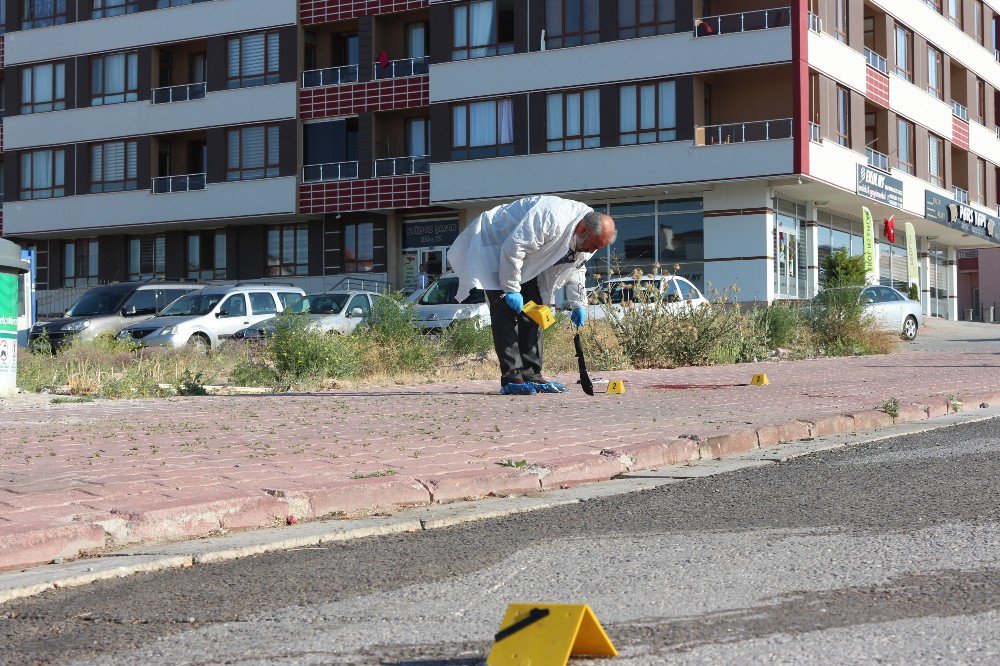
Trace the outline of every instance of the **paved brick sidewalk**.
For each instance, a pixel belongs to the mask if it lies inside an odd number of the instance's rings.
[[[626,470],[685,462],[696,457],[715,457],[779,442],[892,423],[892,417],[873,409],[889,398],[900,399],[899,422],[946,414],[953,396],[972,409],[982,401],[1000,403],[1000,353],[920,353],[889,356],[618,373],[627,383],[626,395],[587,397],[575,387],[570,395],[496,396],[493,382],[471,382],[328,394],[186,398],[61,405],[28,405],[29,398],[13,398],[0,407],[0,570],[107,547],[199,536],[219,531],[279,524],[290,514],[300,518],[376,511],[394,506],[523,492],[609,478]],[[766,371],[772,382],[767,388],[746,386],[753,372]],[[515,469],[498,464],[505,459],[529,461],[531,469]],[[664,385],[692,385],[696,388],[653,388]]]

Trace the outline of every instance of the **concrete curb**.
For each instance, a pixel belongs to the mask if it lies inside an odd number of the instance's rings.
[[[901,403],[895,416],[873,408],[810,420],[800,419],[729,432],[683,435],[679,438],[622,445],[584,454],[537,462],[527,469],[492,468],[420,478],[389,476],[345,481],[304,491],[288,491],[278,488],[264,488],[257,494],[236,490],[231,497],[193,505],[177,499],[154,509],[135,513],[115,511],[102,515],[84,516],[80,523],[0,536],[0,571],[41,564],[138,543],[152,544],[203,537],[235,531],[282,526],[289,515],[300,521],[336,516],[349,518],[405,508],[496,496],[520,495],[609,480],[628,472],[686,463],[695,460],[721,459],[794,441],[886,427],[943,416],[959,410],[978,409],[981,404],[1000,405],[1000,392],[948,397],[935,396]]]

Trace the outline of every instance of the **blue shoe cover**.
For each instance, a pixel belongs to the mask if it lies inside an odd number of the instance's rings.
[[[535,387],[532,383],[516,383],[512,382],[506,384],[501,388],[500,393],[502,395],[535,395],[537,391]]]
[[[562,383],[554,381],[544,382],[545,383],[537,382],[530,382],[530,385],[539,393],[563,393],[567,391],[567,387]]]

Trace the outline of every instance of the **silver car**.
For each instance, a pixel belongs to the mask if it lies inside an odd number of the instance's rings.
[[[289,305],[283,312],[302,315],[308,318],[310,327],[321,331],[347,335],[352,333],[369,315],[380,294],[373,292],[356,291],[358,292],[334,292],[311,294],[306,295]],[[238,340],[259,340],[273,335],[279,315],[237,332],[233,337]]]
[[[414,302],[414,309],[416,316],[415,325],[422,329],[432,332],[447,328],[457,321],[465,319],[473,319],[480,328],[491,324],[489,309],[484,292],[478,289],[474,290],[460,302],[456,299],[460,279],[453,273],[446,273],[430,285]]]
[[[861,288],[836,288],[824,290],[813,301],[821,305],[830,301],[831,293],[854,289],[859,289],[858,300],[864,307],[865,313],[873,317],[880,327],[888,331],[898,332],[905,340],[913,340],[924,323],[920,302],[911,300],[895,289],[883,286],[869,286]]]

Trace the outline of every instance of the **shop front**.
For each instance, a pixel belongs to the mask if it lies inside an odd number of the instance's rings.
[[[431,281],[448,270],[447,250],[459,233],[459,225],[457,215],[414,218],[407,218],[402,221],[401,246],[402,250],[401,263],[401,283],[404,293],[411,293],[417,290],[419,286],[421,266]]]

